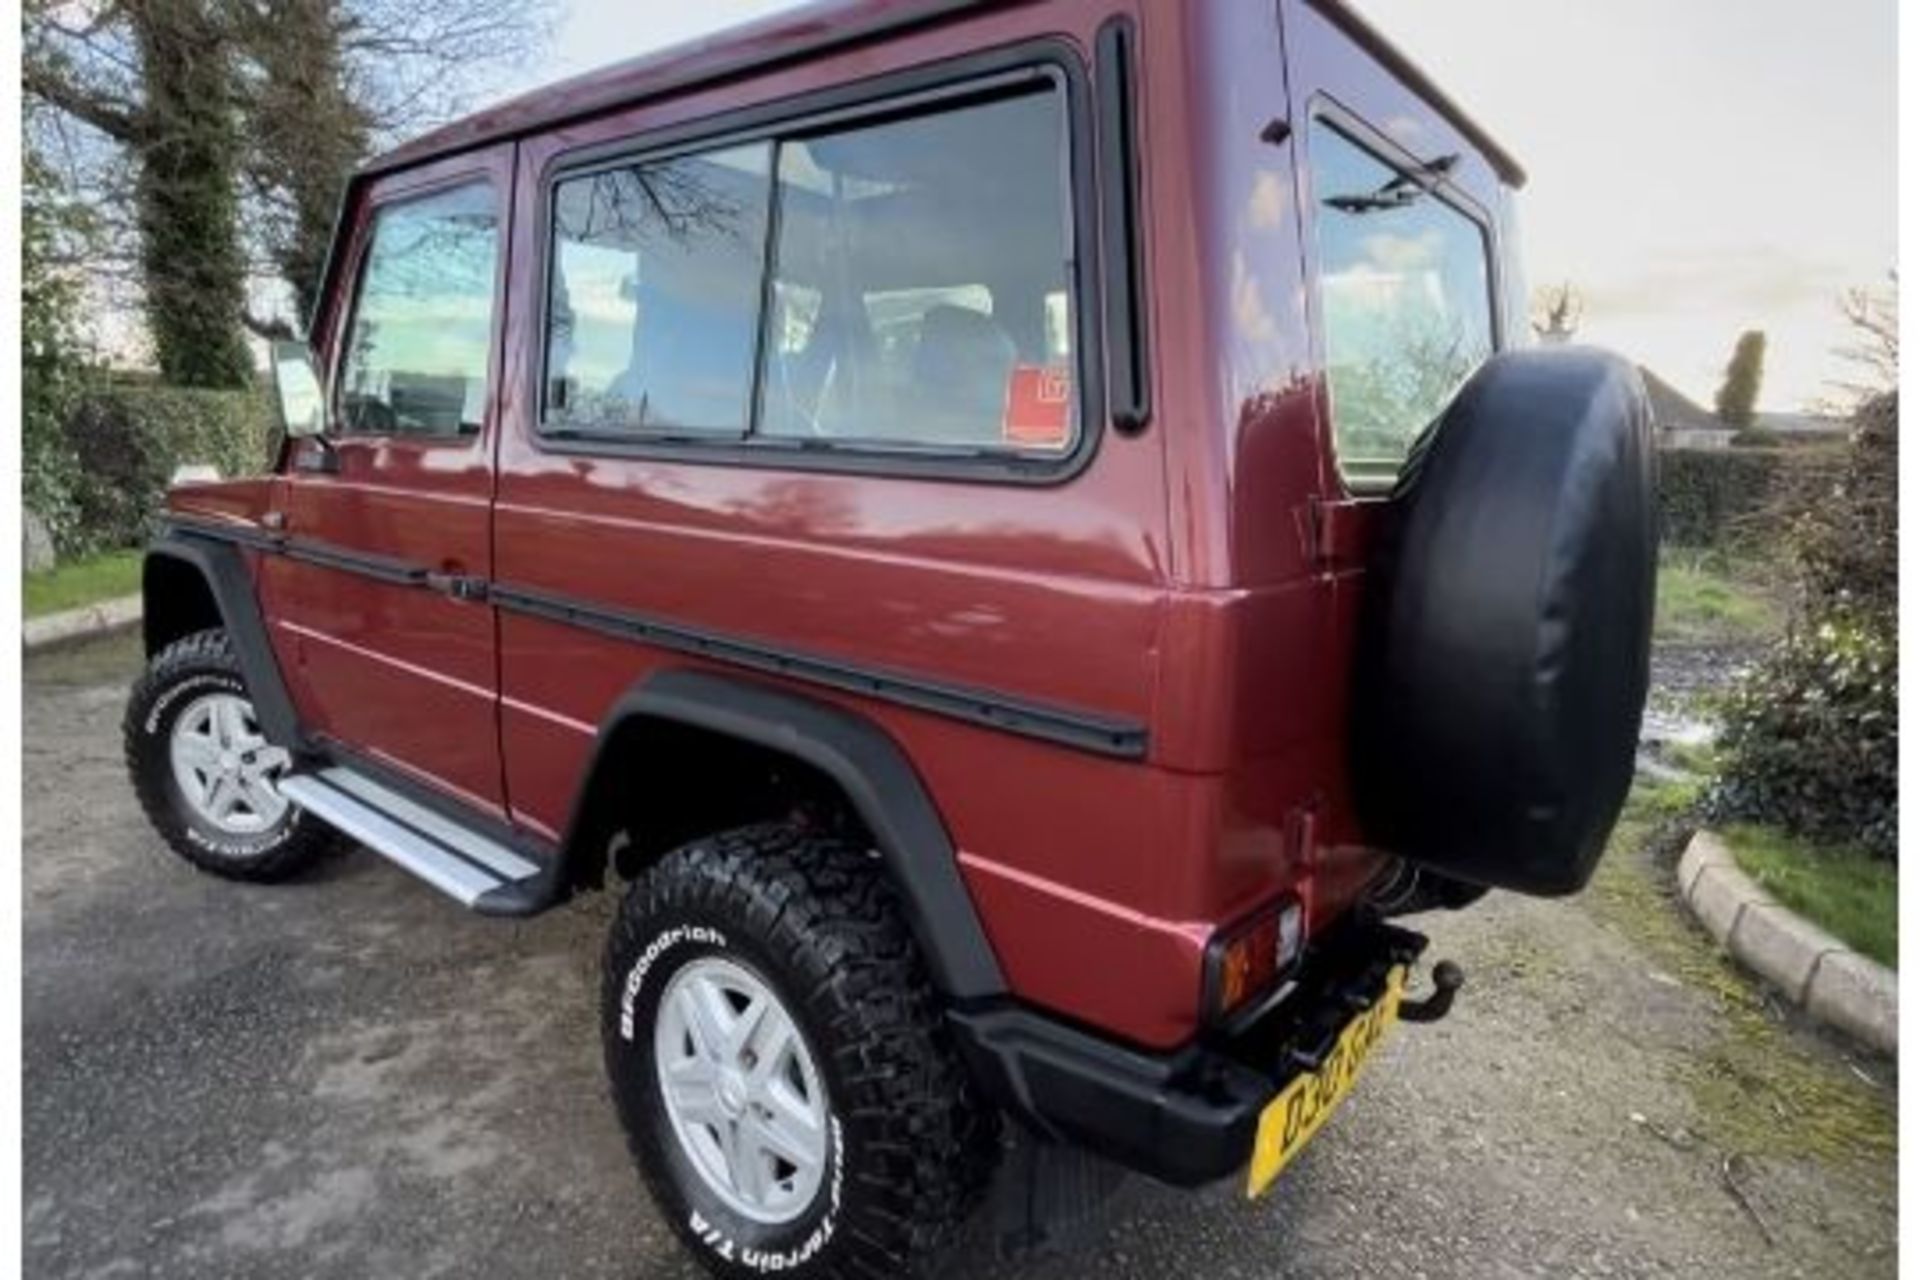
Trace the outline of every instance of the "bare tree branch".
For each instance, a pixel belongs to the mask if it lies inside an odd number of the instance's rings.
[[[294,340],[298,336],[290,322],[280,317],[258,317],[250,309],[242,312],[242,324],[255,336],[268,341]]]
[[[30,59],[23,61],[22,80],[24,90],[120,142],[129,143],[139,140],[144,132],[138,109],[132,104],[89,91],[70,81],[58,71],[45,63]]]
[[[370,152],[460,113],[488,92],[503,72],[536,56],[549,35],[558,0],[24,0],[22,65],[28,139],[57,170],[65,187],[101,216],[89,273],[123,295],[142,279],[138,266],[151,238],[166,229],[135,214],[144,199],[190,195],[195,171],[165,163],[196,137],[179,131],[183,110],[193,120],[194,101],[156,102],[150,94],[147,36],[156,25],[190,23],[206,34],[199,48],[219,48],[226,79],[224,98],[237,119],[239,163],[232,179],[243,265],[255,282],[276,275],[291,286],[294,315],[310,310],[345,182]],[[279,311],[278,293],[251,286],[252,302],[232,322],[256,333],[291,328]],[[190,262],[191,253],[175,243],[165,256]]]
[[[1534,298],[1533,309],[1538,315],[1532,326],[1538,338],[1545,343],[1569,343],[1576,335],[1584,310],[1584,299],[1569,281],[1555,288],[1541,291]]]

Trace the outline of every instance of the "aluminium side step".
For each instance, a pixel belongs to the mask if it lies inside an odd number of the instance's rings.
[[[541,897],[542,867],[509,846],[458,823],[349,768],[337,766],[281,778],[277,788],[287,799],[468,907],[501,914],[520,914]]]

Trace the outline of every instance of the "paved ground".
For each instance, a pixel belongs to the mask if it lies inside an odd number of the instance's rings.
[[[635,1182],[599,1079],[593,1004],[604,902],[596,899],[523,925],[472,918],[364,852],[341,858],[304,883],[253,889],[201,877],[173,859],[143,825],[122,777],[116,724],[137,655],[128,640],[30,659],[25,714],[25,1264],[30,1276],[340,1276],[666,1277],[695,1275]],[[1892,1276],[1895,1215],[1890,1070],[1789,1025],[1718,961],[1674,911],[1655,864],[1628,851],[1612,854],[1593,890],[1569,903],[1498,897],[1469,913],[1429,922],[1438,954],[1463,961],[1471,984],[1449,1022],[1399,1032],[1346,1108],[1268,1200],[1249,1206],[1229,1186],[1195,1197],[1135,1185],[1078,1249],[1005,1267],[974,1249],[954,1276],[1492,1277],[1530,1275]]]

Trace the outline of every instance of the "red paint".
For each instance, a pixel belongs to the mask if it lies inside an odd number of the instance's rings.
[[[1315,930],[1348,908],[1382,861],[1359,845],[1345,778],[1346,679],[1370,510],[1340,493],[1329,448],[1299,140],[1262,141],[1268,121],[1303,121],[1314,96],[1327,93],[1422,154],[1461,152],[1455,181],[1505,226],[1507,192],[1471,143],[1301,0],[1243,5],[1075,0],[965,7],[886,35],[682,91],[649,93],[668,74],[798,47],[831,21],[867,21],[913,7],[860,0],[759,24],[746,36],[624,66],[456,125],[385,160],[353,190],[346,243],[316,346],[330,360],[371,207],[469,172],[491,176],[511,216],[493,400],[481,436],[447,445],[342,441],[337,476],[285,471],[269,491],[203,485],[175,493],[174,507],[227,516],[277,509],[295,534],[817,654],[1135,721],[1151,732],[1147,761],[1119,761],[814,686],[800,689],[870,716],[902,746],[942,811],[1001,965],[1022,998],[1145,1045],[1172,1046],[1194,1033],[1204,944],[1215,929],[1288,891],[1302,897]],[[1122,11],[1138,21],[1140,165],[1155,416],[1144,434],[1103,433],[1086,469],[1054,488],[549,453],[534,438],[531,398],[541,339],[538,216],[542,174],[570,151],[1034,36],[1058,38],[1085,55],[1101,22]],[[695,660],[626,640],[275,557],[260,557],[260,584],[277,650],[307,720],[551,840],[565,828],[603,712],[641,675]],[[1051,431],[1038,372],[1023,370],[1009,392],[1007,431]],[[1518,280],[1500,288],[1510,318]]]
[[[506,813],[498,737],[496,638],[492,609],[407,585],[389,584],[283,556],[260,560],[260,594],[274,647],[303,723],[438,785],[498,817]],[[456,573],[491,577],[494,422],[491,412],[481,433],[465,438],[421,439],[343,435],[334,438],[337,473],[312,473],[288,465],[276,493],[286,535]],[[354,206],[339,290],[315,330],[322,367],[333,367],[373,215],[381,206],[463,181],[489,180],[498,196],[502,227],[509,209],[512,147],[503,146],[384,177],[368,185]],[[306,441],[295,452],[320,449]]]

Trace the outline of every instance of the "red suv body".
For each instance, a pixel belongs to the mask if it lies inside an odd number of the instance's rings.
[[[599,880],[736,821],[829,806],[851,814],[892,885],[973,1078],[994,1101],[1037,1125],[1179,1182],[1219,1176],[1247,1158],[1254,1117],[1287,1076],[1233,1074],[1333,1008],[1364,1008],[1420,944],[1366,905],[1408,874],[1399,850],[1374,837],[1356,802],[1354,694],[1372,559],[1410,447],[1466,376],[1526,328],[1511,217],[1518,167],[1426,80],[1332,0],[1253,4],[848,0],[614,67],[460,121],[375,161],[351,184],[310,342],[324,406],[294,427],[269,478],[177,487],[148,571],[148,644],[155,653],[209,626],[227,631],[287,795],[483,911],[524,914]],[[1375,315],[1395,310],[1452,343],[1426,388],[1362,371],[1404,356]],[[383,821],[456,850],[468,836],[494,851],[448,871],[394,852]],[[1443,875],[1421,903],[1473,896]]]

